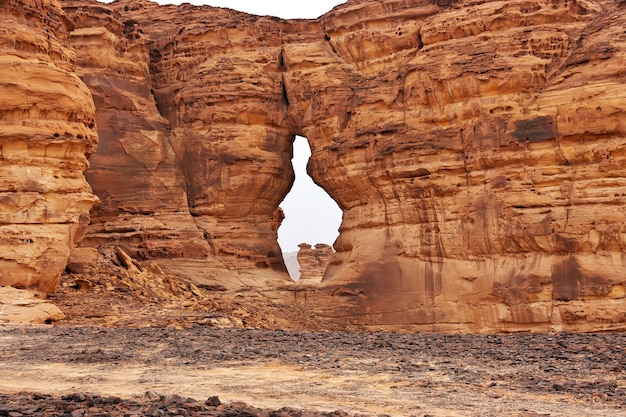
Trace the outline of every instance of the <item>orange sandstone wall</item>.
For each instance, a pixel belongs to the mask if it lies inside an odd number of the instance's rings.
[[[72,25],[63,12],[59,0],[5,0],[0,2],[0,285],[32,288],[45,292],[51,292],[58,283],[71,250],[82,237],[89,220],[89,210],[97,201],[83,175],[88,166],[87,156],[92,153],[97,141],[94,117],[95,110],[91,94],[75,73],[74,51],[68,47],[67,41]]]
[[[626,128],[626,3],[616,0],[462,1],[404,0],[351,0],[316,20],[284,20],[203,6],[160,6],[145,0],[122,0],[107,5],[75,0],[62,2],[74,26],[70,41],[76,52],[77,72],[94,95],[95,112],[82,83],[75,81],[81,112],[58,110],[54,117],[81,121],[76,128],[92,130],[94,115],[102,141],[86,176],[100,198],[83,244],[107,252],[118,244],[139,260],[154,260],[166,270],[211,285],[276,289],[288,282],[275,234],[283,215],[277,208],[294,181],[290,160],[294,134],[307,136],[313,153],[307,171],[343,208],[343,220],[333,257],[321,283],[306,300],[318,312],[335,320],[365,326],[419,330],[472,331],[565,330],[592,331],[626,328],[625,276]],[[88,131],[58,140],[76,145],[83,162],[72,174],[82,188],[62,187],[64,195],[80,195],[83,210],[94,203],[81,174],[94,132]],[[35,46],[28,53],[67,70],[60,79],[73,78],[71,48],[58,55]],[[13,127],[51,117],[51,111],[10,118]],[[34,42],[52,23],[30,19]],[[7,42],[1,59],[13,59],[22,44]],[[3,225],[8,231],[27,226],[16,214]],[[66,36],[72,24],[52,25],[54,36]],[[23,112],[28,103],[0,105],[12,112]],[[26,263],[2,254],[7,269]],[[50,255],[60,267],[71,243],[64,250]],[[25,170],[24,154],[13,159],[13,169]],[[57,3],[47,3],[42,10],[58,10]],[[3,7],[3,14],[25,20]],[[72,225],[84,224],[86,217],[79,217]]]
[[[293,183],[290,161],[293,134],[306,135],[313,151],[308,172],[339,204],[344,214],[335,254],[314,297],[306,298],[321,314],[359,325],[450,331],[591,330],[622,328],[626,320],[624,294],[624,148],[625,115],[624,6],[619,1],[360,1],[350,1],[316,20],[283,20],[206,7],[157,5],[143,0],[110,4],[127,30],[133,29],[149,46],[149,83],[158,111],[168,123],[168,138],[185,180],[189,213],[212,251],[207,257],[240,276],[260,277],[259,272],[281,267],[274,233],[281,218],[276,208]],[[170,262],[171,271],[184,262]]]

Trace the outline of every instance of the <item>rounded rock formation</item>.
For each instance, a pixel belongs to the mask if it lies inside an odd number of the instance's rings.
[[[89,220],[89,210],[97,200],[83,175],[88,166],[87,156],[92,153],[97,142],[94,117],[95,108],[90,92],[74,72],[74,52],[66,43],[72,26],[57,0],[8,0],[0,3],[0,74],[0,225],[0,285],[50,292],[55,288],[72,249],[82,237]]]

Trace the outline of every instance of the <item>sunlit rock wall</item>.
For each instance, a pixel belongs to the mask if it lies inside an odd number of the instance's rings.
[[[88,166],[87,156],[92,153],[97,141],[94,119],[94,105],[89,91],[75,74],[74,53],[66,42],[72,27],[57,0],[6,0],[0,2],[0,285],[50,292],[56,287],[71,250],[82,237],[89,220],[89,210],[96,201],[83,175]]]
[[[77,53],[78,74],[92,92],[96,106],[96,118],[100,142],[98,150],[91,158],[91,169],[85,174],[100,202],[92,211],[91,222],[82,245],[98,247],[102,252],[113,252],[115,246],[120,245],[132,256],[139,260],[154,259],[206,259],[211,250],[189,213],[185,180],[180,163],[169,141],[169,121],[159,114],[151,89],[149,41],[135,22],[126,20],[117,12],[100,3],[76,1],[66,1],[63,8],[74,25],[70,40]]]
[[[313,151],[308,174],[335,199],[344,212],[335,254],[321,284],[306,301],[321,314],[343,322],[375,327],[460,331],[576,330],[591,331],[625,328],[626,318],[624,265],[625,223],[626,40],[623,1],[579,0],[506,1],[354,0],[315,20],[283,20],[206,7],[158,5],[147,1],[127,0],[84,8],[91,3],[64,2],[77,24],[71,40],[79,53],[80,74],[93,91],[104,145],[94,157],[89,177],[101,199],[85,243],[99,247],[121,242],[142,260],[154,259],[185,276],[202,276],[210,264],[215,280],[251,276],[261,288],[287,281],[275,235],[283,215],[277,208],[294,181],[290,162],[294,134],[306,135]],[[285,279],[263,282],[269,275]]]
[[[256,19],[241,13],[219,11],[213,8],[161,7],[151,2],[129,2],[107,5],[86,1],[65,1],[63,6],[76,26],[70,39],[77,52],[80,68],[78,72],[94,95],[101,144],[87,176],[101,202],[93,211],[91,224],[82,245],[96,247],[102,252],[112,252],[118,244],[139,261],[154,260],[167,272],[181,275],[201,283],[229,288],[244,285],[263,287],[268,277],[283,283],[289,283],[276,237],[283,214],[276,208],[291,185],[292,172],[290,163],[292,136],[278,124],[285,118],[282,101],[271,104],[274,96],[281,97],[280,73],[273,74],[266,65],[271,53],[255,62],[243,59],[245,49],[252,60],[261,52],[256,34],[278,24],[271,19],[260,29],[249,28],[244,22]],[[280,39],[276,38],[277,45],[270,45],[268,51],[275,52]],[[212,24],[195,22],[203,16]],[[272,59],[277,69],[278,51]],[[254,78],[246,82],[241,79],[247,75]]]
[[[324,33],[309,37],[306,47],[296,43],[296,34],[285,49],[287,93],[291,102],[301,104],[290,115],[303,127],[314,151],[308,172],[330,193],[344,211],[337,253],[323,280],[334,296],[327,313],[353,323],[457,331],[559,329],[590,330],[622,328],[626,319],[624,295],[624,251],[626,247],[624,161],[626,118],[624,3],[605,1],[475,1],[441,2],[442,8],[429,1],[391,2],[353,2],[319,19]]]

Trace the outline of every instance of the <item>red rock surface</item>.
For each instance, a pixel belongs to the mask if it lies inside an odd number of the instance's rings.
[[[343,297],[332,306],[333,314],[352,316],[350,320],[366,324],[407,324],[422,329],[476,331],[485,330],[607,329],[624,326],[626,307],[624,300],[624,166],[625,112],[624,55],[625,47],[623,2],[552,1],[538,2],[505,1],[476,2],[462,1],[438,10],[427,2],[395,3],[396,9],[360,12],[362,6],[346,7],[321,18],[339,63],[333,64],[344,80],[331,95],[333,108],[323,98],[307,134],[312,143],[313,156],[309,171],[345,211],[336,256],[324,282]],[[307,98],[299,80],[313,81],[297,72],[291,84]],[[349,53],[351,43],[374,45],[361,54]],[[307,67],[313,73],[319,72],[319,65]],[[407,43],[398,43],[398,37],[407,36]],[[386,14],[396,19],[381,19]]]
[[[83,246],[97,247],[102,251],[112,251],[114,246],[121,245],[137,259],[204,259],[212,251],[189,213],[185,181],[180,162],[174,153],[168,135],[170,124],[158,111],[151,89],[150,72],[149,41],[136,24],[125,22],[119,14],[100,3],[64,2],[64,9],[75,26],[69,40],[77,52],[78,74],[92,92],[96,106],[96,116],[100,145],[91,159],[91,169],[85,174],[100,202],[93,210],[90,225]]]
[[[0,286],[13,286],[51,292],[57,285],[71,251],[82,236],[89,220],[89,210],[96,201],[83,175],[88,166],[86,156],[92,152],[97,139],[94,121],[94,105],[89,91],[75,74],[74,51],[68,47],[67,41],[72,25],[63,12],[58,0],[13,0],[0,2],[0,115]]]
[[[256,99],[259,90],[240,96],[241,109],[227,106],[239,92],[233,90],[228,98],[222,97],[227,81],[224,74],[217,77],[206,70],[204,78],[198,75],[198,60],[180,57],[209,53],[210,40],[196,39],[195,23],[184,12],[180,17],[177,7],[161,7],[149,2],[130,2],[107,6],[91,2],[67,1],[63,6],[76,27],[70,38],[79,58],[81,77],[94,93],[101,144],[87,176],[101,202],[96,208],[83,246],[97,247],[100,251],[120,245],[137,260],[157,260],[165,270],[200,282],[231,287],[241,286],[242,282],[262,286],[268,277],[282,284],[289,282],[276,239],[281,217],[277,207],[290,186],[291,136],[275,143],[269,135],[277,135],[271,125],[267,128],[258,121],[251,125],[240,121],[253,98],[259,111],[264,111],[262,103],[270,103],[271,90]],[[221,13],[212,8],[204,8],[206,16],[218,17],[215,26],[228,19],[231,13]],[[257,271],[266,268],[264,280],[257,277]],[[171,59],[166,54],[182,54]],[[165,42],[155,49],[154,42]],[[242,32],[243,39],[253,37]]]
[[[313,152],[307,171],[343,209],[343,220],[333,259],[321,285],[306,302],[333,320],[365,326],[456,331],[574,330],[583,332],[626,328],[624,257],[626,242],[625,216],[626,46],[624,2],[604,0],[483,1],[353,0],[314,20],[281,20],[208,7],[162,6],[143,0],[123,0],[106,5],[72,1],[63,2],[76,27],[72,35],[82,78],[94,94],[103,146],[94,157],[89,179],[101,200],[84,244],[105,252],[118,244],[139,261],[155,260],[163,269],[209,285],[227,282],[229,289],[251,285],[271,291],[288,282],[275,235],[283,215],[276,209],[294,182],[290,162],[294,134],[307,136]]]
[[[299,250],[297,254],[297,259],[299,266],[299,274],[298,284],[315,285],[321,284],[324,275],[331,260],[334,255],[334,251],[331,246],[324,244],[317,244],[314,246],[304,243],[299,245]]]

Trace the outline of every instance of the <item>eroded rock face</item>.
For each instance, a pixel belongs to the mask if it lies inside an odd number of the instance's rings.
[[[161,6],[147,1],[123,0],[108,5],[71,1],[63,2],[76,26],[71,39],[78,52],[79,73],[94,94],[102,143],[87,177],[101,199],[84,245],[101,248],[120,244],[137,260],[155,260],[165,269],[200,280],[256,282],[260,287],[288,281],[275,236],[283,214],[276,209],[294,182],[290,161],[294,134],[307,136],[313,152],[307,171],[338,203],[344,214],[335,254],[314,297],[306,298],[321,314],[354,324],[451,331],[596,330],[626,327],[625,262],[626,64],[625,6],[622,1],[588,0],[497,1],[353,0],[318,19],[286,21],[209,7]]]
[[[83,175],[88,163],[86,156],[90,154],[97,142],[94,120],[94,105],[89,91],[74,72],[74,51],[67,46],[67,38],[72,27],[57,0],[9,0],[0,2],[0,123],[0,286],[11,286],[49,292],[57,285],[71,250],[82,237],[89,220],[89,210],[97,201]]]
[[[124,21],[119,13],[101,4],[67,0],[63,7],[74,26],[69,41],[77,52],[78,74],[92,92],[96,106],[96,116],[100,145],[91,159],[91,167],[86,176],[100,202],[92,211],[91,222],[82,246],[97,247],[102,251],[112,252],[115,246],[121,245],[133,256],[139,259],[204,259],[211,253],[211,249],[196,226],[188,210],[186,187],[181,165],[170,144],[168,133],[171,124],[159,114],[151,89],[149,40],[134,21]]]
[[[80,67],[78,73],[94,93],[101,144],[93,159],[88,179],[101,201],[92,214],[92,222],[82,245],[109,251],[119,244],[139,260],[155,260],[166,270],[207,284],[224,285],[230,280],[241,286],[241,275],[250,270],[252,276],[263,270],[283,283],[289,282],[276,239],[283,212],[276,208],[291,185],[291,136],[266,123],[264,112],[270,113],[269,118],[285,117],[282,103],[275,109],[265,109],[275,93],[280,96],[280,74],[268,76],[241,58],[238,44],[221,53],[251,74],[258,73],[261,80],[252,80],[249,85],[273,81],[277,86],[260,95],[261,88],[242,94],[239,85],[224,97],[224,89],[243,76],[228,66],[219,73],[207,66],[206,56],[213,54],[218,41],[210,35],[227,20],[247,48],[256,51],[257,41],[244,22],[252,18],[242,13],[220,12],[204,7],[195,18],[203,16],[215,22],[208,28],[189,20],[189,16],[173,6],[162,8],[150,2],[129,2],[112,5],[81,1],[66,1],[63,6],[76,27],[71,36],[71,43],[76,48]],[[250,284],[265,285],[263,280],[252,277]]]
[[[309,47],[335,61],[311,63],[288,52],[286,83],[291,102],[304,102],[309,108],[291,115],[302,119],[314,153],[308,171],[345,210],[335,259],[326,273],[325,284],[339,295],[330,312],[362,324],[397,324],[439,330],[597,329],[624,326],[626,307],[623,296],[625,235],[624,216],[624,161],[626,113],[624,6],[622,2],[560,1],[461,1],[439,8],[426,1],[355,4],[338,10],[320,19],[328,42],[310,41]],[[335,74],[332,94],[325,94],[328,83],[319,74]]]
[[[276,237],[282,214],[276,209],[293,184],[293,171],[291,165],[293,135],[286,123],[286,102],[282,83],[280,21],[267,17],[257,17],[229,10],[185,5],[178,7],[161,7],[157,18],[152,4],[130,2],[126,11],[138,20],[154,42],[151,60],[155,98],[163,114],[171,123],[170,141],[182,165],[187,183],[189,209],[215,254],[239,269],[267,268],[285,271]]]
[[[293,176],[289,162],[294,133],[308,137],[313,154],[307,171],[338,202],[344,213],[337,251],[313,302],[323,314],[356,324],[459,331],[551,329],[587,330],[620,327],[625,321],[623,268],[624,264],[624,145],[625,115],[623,5],[617,1],[410,1],[351,1],[316,20],[284,21],[207,7],[164,6],[138,1],[118,2],[109,6],[150,41],[150,77],[158,110],[169,123],[169,140],[184,175],[189,210],[217,260],[240,273],[281,263],[275,240],[275,209],[291,186]]]
[[[415,43],[406,47],[415,54],[388,51],[397,61],[380,68],[357,60],[358,74],[378,81],[345,96],[346,117],[343,127],[334,112],[316,129],[335,132],[327,146],[314,151],[310,172],[338,200],[345,213],[337,248],[339,261],[329,269],[326,283],[341,288],[346,296],[339,304],[364,313],[358,321],[374,324],[409,323],[432,329],[511,330],[534,328],[611,328],[610,322],[624,323],[623,277],[624,257],[624,134],[626,125],[624,71],[624,6],[618,2],[490,2],[459,2],[397,31],[413,31]],[[329,37],[336,40],[338,52],[344,49],[341,34],[334,35],[331,25],[341,17],[331,15],[326,17]],[[394,34],[378,29],[373,40],[379,46]],[[324,135],[309,135],[315,144]]]
[[[299,276],[298,284],[303,285],[317,285],[321,283],[328,266],[335,252],[331,246],[324,244],[317,244],[314,246],[304,243],[299,245],[299,250],[297,254],[297,259],[299,266],[300,275]]]

